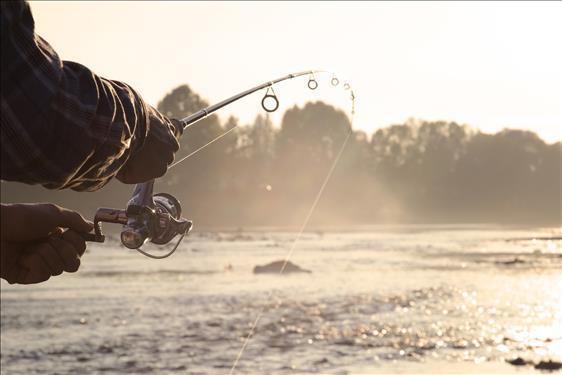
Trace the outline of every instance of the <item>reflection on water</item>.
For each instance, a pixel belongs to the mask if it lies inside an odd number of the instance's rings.
[[[314,272],[289,275],[253,275],[253,266],[284,258],[295,234],[278,232],[196,233],[174,257],[161,261],[149,260],[114,244],[110,247],[91,246],[79,273],[56,278],[43,285],[31,287],[10,286],[2,281],[1,364],[5,373],[87,373],[103,371],[117,373],[228,373],[257,313],[265,312],[239,364],[239,373],[345,372],[350,373],[405,371],[418,373],[445,370],[460,372],[516,372],[521,364],[526,371],[535,371],[533,366],[550,360],[562,361],[562,240],[509,240],[515,238],[553,235],[549,230],[517,231],[447,228],[387,228],[368,232],[308,233],[297,247],[291,261]]]

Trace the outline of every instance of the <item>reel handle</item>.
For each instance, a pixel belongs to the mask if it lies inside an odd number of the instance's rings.
[[[94,233],[80,233],[81,236],[85,241],[103,243],[105,240],[105,236],[102,232],[102,222],[122,224],[127,224],[127,215],[125,210],[116,209],[110,208],[99,208],[96,212],[94,220]]]

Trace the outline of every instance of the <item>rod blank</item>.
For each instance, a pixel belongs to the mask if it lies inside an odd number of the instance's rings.
[[[321,70],[311,70],[291,74],[269,81],[252,88],[235,95],[220,102],[205,108],[181,120],[183,124],[183,128],[185,129],[220,109],[236,101],[262,89],[269,87],[276,83],[302,76],[322,72]]]

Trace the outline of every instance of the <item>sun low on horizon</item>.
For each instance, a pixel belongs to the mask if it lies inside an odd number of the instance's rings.
[[[558,46],[562,28],[562,3],[534,3],[334,2],[31,2],[37,32],[51,44],[62,59],[80,62],[105,77],[127,82],[153,105],[174,88],[185,82],[212,104],[262,82],[296,71],[320,68],[335,72],[353,86],[357,99],[355,127],[368,132],[412,118],[455,121],[488,132],[495,132],[507,127],[534,131],[547,142],[562,141],[562,51]],[[279,122],[285,108],[311,100],[322,100],[348,111],[348,97],[329,89],[329,77],[320,78],[320,90],[313,92],[306,89],[306,82],[286,84],[277,90],[282,104],[272,120]],[[249,124],[261,110],[260,97],[253,97],[220,112],[221,117],[232,115]]]

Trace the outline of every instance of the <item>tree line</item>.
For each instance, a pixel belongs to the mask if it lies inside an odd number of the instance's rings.
[[[353,130],[345,112],[320,101],[292,107],[284,113],[280,124],[276,127],[267,115],[258,115],[251,124],[240,124],[238,119],[231,117],[222,122],[215,114],[187,129],[181,139],[181,149],[177,157],[188,154],[232,127],[237,127],[231,133],[174,168],[156,184],[156,191],[171,192],[182,201],[185,216],[204,226],[254,226],[299,225],[304,219],[345,138],[351,134],[311,220],[312,226],[321,226],[384,223],[508,223],[546,225],[562,225],[562,143],[547,144],[531,131],[505,129],[494,134],[487,134],[456,122],[411,120],[383,128],[370,135],[360,130]],[[98,205],[124,206],[130,194],[130,187],[113,182],[85,202],[81,194],[52,192],[18,184],[2,184],[3,200],[53,200],[73,208],[93,212]],[[165,96],[158,105],[159,110],[171,117],[183,118],[209,104],[186,85],[181,85]]]

